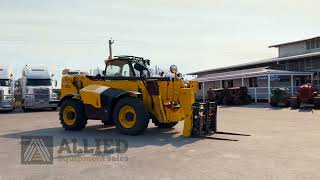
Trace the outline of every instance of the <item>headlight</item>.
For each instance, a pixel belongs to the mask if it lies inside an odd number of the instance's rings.
[[[57,99],[58,97],[59,96],[55,93],[52,93],[51,95],[51,99]]]

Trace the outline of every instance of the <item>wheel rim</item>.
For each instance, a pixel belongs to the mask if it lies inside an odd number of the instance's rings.
[[[63,111],[63,117],[65,124],[70,125],[68,126],[72,126],[75,123],[76,119],[76,113],[75,109],[71,106],[66,106]]]
[[[125,106],[124,106],[120,109],[119,114],[119,121],[121,125],[125,128],[132,128],[136,123],[136,112],[133,107],[132,107],[128,105],[127,105]]]

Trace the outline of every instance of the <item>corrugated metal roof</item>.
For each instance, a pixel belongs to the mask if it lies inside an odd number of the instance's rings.
[[[308,41],[318,39],[320,38],[320,36],[315,37],[301,40],[293,41],[285,43],[278,44],[270,46],[269,47],[269,48],[273,47],[277,47],[290,44],[297,43],[305,41]]]
[[[188,75],[196,75],[202,73],[213,72],[211,71],[225,70],[235,68],[244,67],[249,66],[262,64],[276,62],[288,60],[292,60],[309,57],[318,56],[320,55],[320,52],[314,52],[316,53],[311,53],[298,55],[286,57],[278,58],[273,58],[261,60],[251,62],[235,65],[228,66],[224,67],[211,69],[207,70],[199,71],[186,74]]]
[[[310,72],[292,71],[278,70],[272,69],[268,69],[268,67],[260,67],[262,68],[257,68],[242,70],[232,71],[220,73],[209,74],[205,76],[200,77],[195,79],[201,82],[206,81],[214,81],[225,80],[236,79],[245,78],[262,76],[273,75],[310,75],[314,73]]]

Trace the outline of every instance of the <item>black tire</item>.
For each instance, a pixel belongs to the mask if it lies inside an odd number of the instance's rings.
[[[30,112],[31,110],[32,109],[26,108],[23,106],[22,108],[23,112]]]
[[[251,101],[251,97],[252,96],[248,95],[246,97],[246,104],[251,104],[252,100]]]
[[[277,107],[278,105],[278,103],[276,102],[270,102],[270,105],[273,107]]]
[[[232,104],[237,106],[244,105],[245,104],[243,100],[241,99],[239,98],[241,97],[236,97],[238,98],[234,98]]]
[[[224,97],[223,100],[223,105],[230,106],[228,105],[232,105],[232,99],[228,97]]]
[[[30,110],[31,109],[25,108],[24,103],[22,100],[21,104],[21,108],[23,112],[29,112]]]
[[[290,100],[286,100],[285,103],[285,107],[287,108],[291,106]]]
[[[314,98],[314,109],[318,109],[316,110],[320,109],[320,98]]]
[[[57,109],[57,107],[50,108],[54,111],[58,110]]]
[[[299,109],[300,108],[300,104],[298,100],[298,99],[295,98],[290,100],[291,108],[292,109]]]
[[[83,129],[86,125],[88,120],[86,116],[83,103],[81,101],[74,99],[67,99],[62,105],[60,109],[60,113],[59,114],[60,118],[59,118],[63,127],[65,130],[78,131]],[[75,121],[71,124],[66,122],[65,118],[63,117],[68,115],[63,113],[66,113],[64,112],[67,107],[71,107],[73,108],[75,112],[72,114],[72,113],[70,114],[76,116],[74,117]]]
[[[179,123],[177,122],[175,122],[165,123],[156,122],[154,123],[156,127],[157,126],[159,128],[172,128]]]
[[[124,97],[118,101],[114,109],[113,114],[113,120],[116,127],[120,132],[120,133],[130,135],[138,135],[143,133],[148,126],[149,120],[149,115],[142,101],[136,98],[132,97]],[[133,127],[126,127],[120,122],[120,118],[121,114],[120,115],[120,110],[126,106],[128,106],[133,109],[135,114],[132,116],[136,119],[132,126]]]

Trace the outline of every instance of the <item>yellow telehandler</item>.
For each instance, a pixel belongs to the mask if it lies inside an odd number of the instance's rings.
[[[136,135],[143,133],[148,126],[150,119],[158,128],[171,128],[176,125],[179,121],[184,121],[183,136],[188,137],[206,136],[216,132],[217,105],[212,102],[196,102],[195,94],[198,89],[198,81],[190,81],[186,83],[180,78],[175,75],[177,71],[176,66],[172,66],[170,69],[174,77],[151,77],[149,68],[150,60],[138,57],[130,56],[116,56],[113,58],[105,61],[105,69],[102,73],[95,76],[81,75],[70,75],[62,77],[61,88],[61,98],[59,104],[60,110],[59,114],[62,126],[67,130],[80,130],[85,128],[88,119],[99,120],[106,124],[114,124],[121,134]]]

